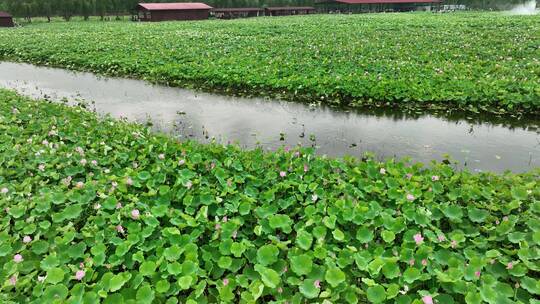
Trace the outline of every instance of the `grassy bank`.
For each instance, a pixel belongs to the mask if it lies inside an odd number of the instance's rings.
[[[438,303],[533,303],[540,292],[538,280],[540,233],[539,171],[516,175],[473,174],[454,171],[446,164],[434,163],[428,168],[395,161],[381,163],[370,160],[320,158],[303,149],[267,153],[260,150],[243,151],[236,147],[180,142],[152,133],[140,126],[110,119],[98,119],[93,113],[48,102],[30,100],[0,89],[0,265],[0,302],[5,303],[65,303],[99,303],[100,299],[106,303],[295,303],[317,302],[336,303],[420,303],[433,298]]]
[[[24,61],[108,74],[129,76],[179,86],[216,90],[245,95],[266,95],[302,101],[353,107],[369,106],[459,108],[471,111],[483,111],[514,114],[520,113],[540,114],[540,67],[538,47],[540,40],[540,19],[536,16],[509,16],[499,13],[462,13],[456,14],[413,14],[325,15],[278,18],[258,18],[231,21],[173,22],[152,24],[85,22],[34,24],[19,28],[0,31],[0,59]]]

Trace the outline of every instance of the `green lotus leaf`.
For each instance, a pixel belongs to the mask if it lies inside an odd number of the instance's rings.
[[[309,274],[311,271],[313,266],[313,262],[311,257],[310,256],[306,254],[301,254],[303,255],[294,256],[290,258],[290,263],[292,271],[296,273],[296,274],[300,276]]]
[[[468,208],[468,215],[470,219],[474,222],[478,222],[479,223],[484,222],[487,217],[489,214],[489,212],[484,210],[478,209],[473,207],[469,207],[471,208]]]
[[[64,270],[58,267],[56,267],[49,269],[47,272],[46,278],[46,282],[55,285],[53,284],[57,284],[63,281],[66,273],[65,272]]]
[[[367,297],[370,302],[375,303],[381,303],[385,301],[386,297],[386,292],[383,286],[379,285],[374,285],[376,286],[369,287],[367,290]]]
[[[193,282],[193,278],[190,276],[183,276],[178,279],[178,284],[182,290],[189,289]]]
[[[374,237],[373,232],[373,231],[365,227],[360,227],[362,228],[357,229],[356,234],[356,239],[362,243],[368,243],[372,241]]]
[[[403,278],[406,282],[410,284],[419,279],[421,275],[421,273],[418,269],[414,268],[407,268],[403,273]]]
[[[259,274],[263,283],[270,288],[275,288],[279,285],[280,281],[280,277],[278,273],[272,269],[263,266],[258,264],[256,264],[254,268]]]
[[[309,233],[303,230],[301,230],[297,232],[296,243],[301,249],[308,250],[312,247],[311,246],[313,240],[313,236]]]
[[[315,280],[313,279],[305,279],[299,287],[300,293],[306,297],[308,299],[313,299],[318,297],[320,292],[320,288],[316,287]]]
[[[53,285],[46,287],[43,293],[43,300],[44,300],[50,303],[61,301],[67,298],[69,290],[68,289],[65,285],[59,284],[57,285]]]
[[[340,284],[345,281],[346,278],[345,273],[338,268],[336,267],[331,267],[326,271],[325,278],[326,282],[328,282],[332,287],[336,287]]]
[[[145,285],[138,289],[136,293],[136,297],[137,303],[147,304],[151,304],[153,301],[155,297],[155,293],[149,285]]]
[[[272,264],[276,262],[278,258],[279,253],[279,249],[276,246],[272,245],[265,245],[260,247],[257,251],[257,259],[258,263],[264,266],[267,266]]]
[[[139,272],[144,276],[151,276],[155,274],[156,268],[157,267],[154,261],[146,261],[142,263],[139,268]]]

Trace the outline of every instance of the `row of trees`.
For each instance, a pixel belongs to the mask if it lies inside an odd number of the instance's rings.
[[[61,16],[68,22],[72,16],[82,16],[86,20],[91,16],[100,16],[102,20],[107,16],[119,16],[132,13],[138,2],[182,2],[182,0],[153,0],[149,1],[139,0],[0,0],[0,10],[5,10],[17,17],[23,17],[30,23],[32,17],[45,17],[49,19],[53,16]],[[204,2],[214,7],[252,7],[313,5],[316,0],[204,0]],[[445,0],[444,4],[464,4],[471,8],[480,9],[506,9],[514,5],[530,1],[528,0]]]

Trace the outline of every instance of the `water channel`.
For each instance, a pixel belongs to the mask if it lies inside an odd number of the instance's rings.
[[[347,111],[276,100],[257,98],[242,98],[219,95],[151,84],[140,80],[102,77],[93,74],[10,62],[0,62],[0,87],[12,89],[29,96],[54,100],[66,99],[88,102],[97,112],[140,122],[152,122],[154,128],[180,138],[189,138],[207,142],[213,138],[222,143],[234,142],[245,148],[261,146],[267,149],[275,149],[282,146],[315,145],[318,153],[333,156],[351,155],[361,157],[367,151],[375,153],[379,159],[409,156],[415,161],[428,163],[432,160],[443,160],[446,153],[460,163],[459,167],[465,167],[472,171],[506,171],[523,172],[540,166],[540,123],[538,119],[520,120],[458,114],[442,116],[433,114],[405,114],[400,111]]]

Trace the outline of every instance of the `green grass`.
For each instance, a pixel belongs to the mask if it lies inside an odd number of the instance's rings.
[[[136,24],[129,22],[78,22],[29,25],[21,28],[0,30],[0,59],[24,61],[108,74],[129,76],[177,86],[194,87],[246,95],[265,95],[338,106],[359,107],[363,106],[457,108],[473,111],[487,111],[513,115],[519,113],[540,114],[540,18],[536,16],[508,16],[501,13],[475,13],[441,14],[421,13],[410,14],[322,15],[221,21],[177,22]]]
[[[421,303],[421,297],[432,297],[439,303],[534,303],[540,292],[538,278],[540,251],[540,171],[518,174],[477,174],[455,171],[448,165],[435,162],[428,167],[403,161],[377,162],[373,160],[331,159],[314,156],[310,148],[268,153],[261,150],[243,151],[234,146],[202,145],[154,134],[141,126],[107,118],[98,118],[94,113],[44,101],[34,101],[0,89],[0,280],[0,303],[255,303]]]

